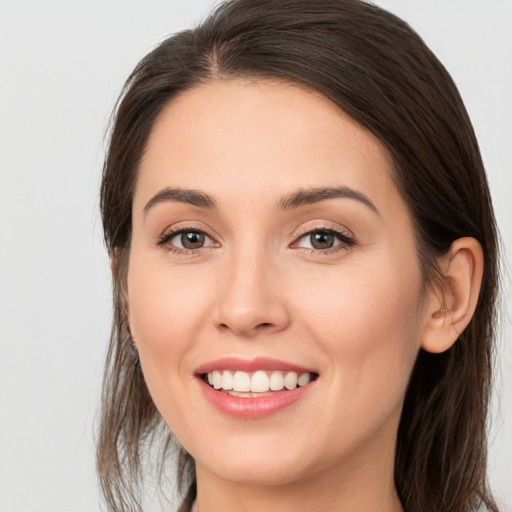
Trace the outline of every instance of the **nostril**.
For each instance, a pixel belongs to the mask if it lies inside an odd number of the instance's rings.
[[[269,322],[264,322],[264,323],[257,324],[254,330],[267,330],[273,327],[273,324]],[[225,323],[220,323],[218,326],[219,329],[223,331],[230,330],[230,326]]]

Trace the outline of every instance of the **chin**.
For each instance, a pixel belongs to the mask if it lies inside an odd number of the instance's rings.
[[[300,480],[311,472],[308,467],[304,467],[299,460],[283,460],[282,454],[275,454],[265,458],[253,456],[249,458],[241,457],[235,457],[230,460],[221,460],[217,459],[213,465],[206,466],[207,471],[214,474],[220,479],[241,485],[262,486],[281,486],[291,484]]]
[[[309,451],[307,442],[303,439],[283,438],[283,434],[272,436],[259,434],[256,438],[249,436],[238,436],[235,432],[232,439],[218,438],[210,444],[212,448],[207,451],[200,447],[195,458],[198,471],[204,470],[220,479],[241,485],[262,486],[279,486],[292,484],[321,471],[335,462],[322,449],[320,454]],[[195,455],[192,449],[191,454]]]

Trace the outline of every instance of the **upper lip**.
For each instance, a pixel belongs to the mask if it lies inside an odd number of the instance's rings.
[[[204,374],[212,372],[216,370],[225,370],[250,372],[254,372],[260,370],[274,370],[293,371],[299,373],[317,373],[313,370],[293,363],[271,358],[261,357],[250,359],[243,359],[235,357],[227,357],[208,362],[198,367],[195,371],[196,374]]]

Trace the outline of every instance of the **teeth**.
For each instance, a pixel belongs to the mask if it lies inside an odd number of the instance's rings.
[[[251,379],[251,392],[265,392],[269,391],[269,378],[264,371],[258,371],[254,373]]]
[[[306,385],[310,382],[311,378],[311,377],[309,373],[302,373],[298,378],[298,386],[302,386],[301,387]]]
[[[222,389],[226,390],[230,390],[233,389],[233,385],[234,381],[233,374],[229,371],[224,371],[222,377]]]
[[[289,390],[296,389],[297,385],[298,376],[296,372],[288,372],[284,379],[284,386]]]
[[[213,387],[216,389],[220,389],[222,386],[222,374],[218,371],[214,371],[213,374]]]
[[[226,370],[217,370],[207,374],[207,378],[208,382],[214,389],[244,393],[263,393],[271,391],[292,390],[300,386],[306,386],[311,380],[311,374],[307,372],[300,374],[300,375],[293,371],[289,372],[275,371],[270,372],[261,370],[251,374],[246,372],[240,371],[233,372]]]
[[[284,378],[282,372],[276,371],[275,371],[271,374],[270,381],[270,389],[274,391],[278,391],[283,389],[284,385]]]
[[[250,391],[251,385],[251,378],[249,374],[245,372],[237,371],[234,376],[233,383],[233,391],[245,392]]]

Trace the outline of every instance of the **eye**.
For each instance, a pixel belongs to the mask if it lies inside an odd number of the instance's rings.
[[[203,231],[196,229],[182,228],[177,230],[172,230],[164,234],[161,238],[158,243],[159,246],[164,246],[172,250],[179,252],[184,252],[191,251],[207,247],[213,246],[214,244],[213,240]]]
[[[294,245],[297,247],[304,248],[311,250],[322,251],[326,251],[330,249],[334,249],[340,246],[347,247],[354,245],[356,243],[352,238],[341,232],[330,228],[323,228],[310,231],[302,235]]]

